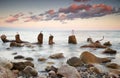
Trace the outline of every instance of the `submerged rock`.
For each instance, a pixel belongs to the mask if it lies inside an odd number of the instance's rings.
[[[68,42],[68,43],[77,44],[77,41],[75,35],[71,35],[70,37],[69,35]]]
[[[13,58],[15,59],[24,59],[24,56],[20,55],[18,55]]]
[[[44,58],[38,58],[38,61],[46,61],[48,59]]]
[[[58,69],[57,75],[58,74],[59,74],[67,78],[81,78],[79,73],[76,68],[72,67],[73,66],[64,65],[62,66]]]
[[[31,57],[26,57],[25,60],[33,61],[33,58]]]
[[[63,53],[57,53],[49,56],[49,57],[53,59],[57,59],[65,57],[63,55]]]
[[[117,51],[110,48],[106,48],[103,52],[103,53],[108,54],[116,54],[117,52]]]
[[[79,60],[81,59],[77,57],[73,57],[69,59],[68,58],[67,63],[71,66],[75,66],[73,67],[81,66],[83,64],[81,60]]]

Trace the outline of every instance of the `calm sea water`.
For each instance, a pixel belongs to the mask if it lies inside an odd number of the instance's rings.
[[[70,44],[68,44],[68,36],[71,35],[71,31],[43,31],[44,37],[44,42],[42,46],[34,45],[33,44],[34,48],[25,47],[17,48],[12,48],[9,50],[5,49],[8,48],[10,43],[3,43],[0,39],[0,57],[5,58],[9,60],[13,60],[15,55],[13,55],[11,54],[15,52],[19,53],[16,55],[22,55],[26,57],[33,57],[34,59],[33,63],[34,61],[35,67],[39,70],[44,70],[45,67],[51,65],[46,62],[52,62],[56,63],[52,65],[59,66],[62,64],[65,64],[67,59],[74,56],[79,57],[82,52],[85,51],[89,51],[96,55],[96,56],[101,57],[113,57],[117,58],[111,61],[120,64],[120,31],[76,31],[75,33],[77,40],[78,44],[74,45]],[[94,41],[99,40],[104,36],[105,37],[103,41],[100,42],[103,43],[107,41],[110,41],[112,44],[111,48],[117,50],[118,53],[115,55],[108,55],[102,54],[102,51],[104,51],[104,49],[96,49],[96,50],[89,48],[81,48],[79,47],[83,45],[88,43],[86,41],[89,36],[91,36],[92,37]],[[20,36],[22,40],[32,42],[37,42],[37,35],[40,33],[36,31],[19,31]],[[13,40],[15,35],[17,31],[0,31],[0,35],[2,34],[6,34],[8,39],[12,39]],[[66,58],[60,59],[52,59],[48,58],[50,55],[55,53],[63,53],[65,57]],[[54,37],[54,40],[55,44],[51,46],[49,45],[48,44],[48,38],[51,33]],[[40,57],[42,57],[47,58],[47,61],[43,62],[39,62],[36,60]]]

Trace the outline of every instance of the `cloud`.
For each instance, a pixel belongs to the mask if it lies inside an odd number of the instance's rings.
[[[19,20],[18,19],[18,18],[11,16],[9,17],[4,21],[8,23],[12,23]]]
[[[14,15],[10,15],[6,18],[5,22],[10,23],[12,23],[18,21],[20,17],[21,18],[23,15],[24,17],[24,14],[20,12],[21,13],[18,13]]]
[[[56,12],[52,9],[48,11],[45,13],[52,15]]]
[[[25,21],[23,22],[32,22],[30,21],[34,22],[32,21],[36,22],[42,20],[42,16],[33,15],[33,16],[24,17]]]
[[[91,1],[89,0],[74,0],[73,1],[78,2],[82,2]]]

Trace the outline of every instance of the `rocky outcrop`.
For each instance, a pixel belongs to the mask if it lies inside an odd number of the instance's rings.
[[[10,45],[10,47],[23,47],[25,45],[19,44],[21,43],[11,42]]]
[[[29,43],[27,41],[23,41],[20,39],[20,35],[17,33],[15,36],[15,42],[18,43]]]
[[[73,57],[69,59],[68,58],[67,63],[71,66],[75,66],[73,67],[81,66],[83,64],[81,60],[79,60],[81,59],[77,57]]]
[[[49,56],[49,57],[53,59],[57,59],[65,57],[63,55],[63,53],[57,53]]]
[[[38,44],[43,44],[43,35],[44,34],[40,33],[37,38],[38,42]]]
[[[25,69],[25,67],[29,66],[34,67],[34,64],[32,62],[28,61],[19,61],[17,62],[12,62],[13,64],[13,68],[12,69],[21,71]]]
[[[89,44],[81,46],[81,48],[105,48],[107,47],[103,45],[99,42],[101,41],[97,41],[93,42],[93,41],[89,43]]]
[[[67,78],[81,78],[79,73],[76,68],[72,67],[73,66],[64,65],[59,68],[58,69],[57,75],[58,74],[59,74]]]
[[[50,35],[49,38],[48,44],[50,45],[54,44],[53,38],[55,37],[52,35]]]
[[[25,67],[25,69],[23,71],[23,73],[29,77],[33,76],[37,76],[38,74],[37,70],[34,70],[36,69],[30,66],[29,66]]]
[[[80,57],[81,61],[86,64],[101,63],[109,62],[112,61],[108,58],[101,58],[97,57],[91,53],[87,51],[86,51],[84,52],[80,55]]]
[[[108,54],[116,54],[117,52],[117,51],[110,48],[106,48],[103,52],[103,53]]]
[[[69,35],[68,42],[68,43],[75,44],[77,44],[77,41],[75,35],[71,35],[70,37]]]

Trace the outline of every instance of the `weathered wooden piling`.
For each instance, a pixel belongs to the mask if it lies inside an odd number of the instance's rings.
[[[2,34],[4,35],[1,35],[1,39],[5,44],[5,42],[9,42],[9,40],[8,40],[6,35]]]
[[[68,43],[75,44],[77,44],[77,41],[75,35],[70,35],[68,41]]]

